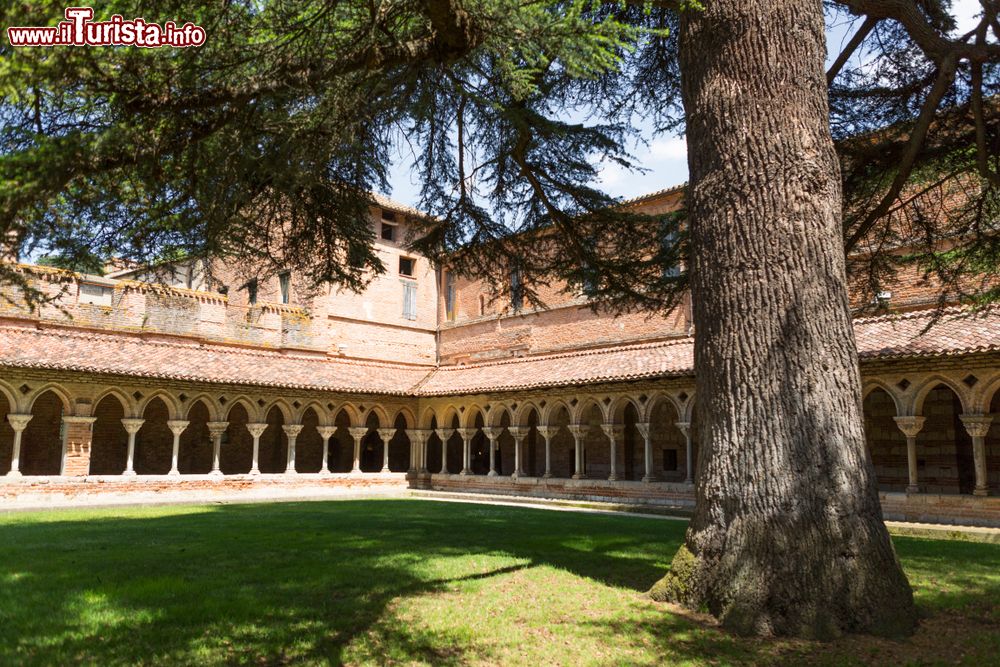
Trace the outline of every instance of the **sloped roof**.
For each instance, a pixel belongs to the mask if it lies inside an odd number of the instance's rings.
[[[693,338],[688,338],[539,355],[466,365],[438,367],[367,361],[148,337],[129,333],[100,333],[61,327],[37,327],[29,322],[0,324],[0,367],[38,368],[201,382],[373,394],[432,396],[507,391],[693,375]],[[855,330],[861,360],[949,356],[1000,351],[1000,307],[974,314],[956,308],[943,311],[935,323],[933,311],[855,319]]]

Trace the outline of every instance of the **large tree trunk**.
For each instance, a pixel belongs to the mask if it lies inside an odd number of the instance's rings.
[[[683,11],[680,40],[691,182],[687,201],[692,237],[692,278],[700,451],[696,511],[670,574],[653,588],[653,596],[707,609],[732,630],[745,634],[827,637],[846,632],[906,634],[916,625],[912,594],[883,523],[873,469],[865,454],[858,361],[847,299],[841,221],[840,174],[829,130],[824,64],[824,24],[821,0],[707,0],[704,10]]]

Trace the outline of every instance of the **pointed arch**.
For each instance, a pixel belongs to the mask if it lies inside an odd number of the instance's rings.
[[[402,417],[405,423],[404,428],[410,429],[412,428],[416,428],[417,422],[416,417],[410,409],[406,407],[402,407],[396,410],[391,423],[395,426],[398,422],[400,417]]]
[[[33,391],[26,402],[28,412],[31,412],[38,398],[47,392],[51,392],[62,402],[63,408],[63,416],[68,416],[73,414],[72,406],[73,404],[70,394],[64,387],[54,382],[50,382]]]
[[[221,413],[215,400],[207,394],[202,393],[188,400],[182,409],[183,419],[188,420],[190,416],[191,411],[198,402],[202,403],[207,411],[209,421],[221,421],[220,417]]]
[[[573,412],[568,403],[561,398],[557,398],[549,400],[542,413],[542,424],[547,425],[551,423],[553,417],[561,410],[565,411],[568,419],[572,421]]]
[[[230,421],[230,415],[236,406],[241,406],[245,412],[249,423],[261,421],[261,416],[258,407],[250,398],[244,395],[241,395],[232,399],[225,405],[220,413],[224,417],[223,421]]]
[[[502,405],[510,420],[511,425],[526,426],[533,410],[537,419],[541,419],[542,411],[538,406],[536,402],[532,400],[526,400],[519,403],[513,413],[507,405]],[[499,426],[501,423],[503,412],[498,412],[494,426]]]
[[[390,427],[391,423],[385,410],[382,406],[375,404],[366,410],[362,417],[361,424],[368,424],[373,414],[378,419],[378,428]]]
[[[476,403],[473,403],[467,406],[460,422],[463,428],[474,428],[476,421],[476,415],[481,416],[485,425],[486,423],[486,411]]]
[[[582,398],[578,403],[574,412],[570,412],[573,423],[581,423],[595,407],[600,415],[602,423],[607,423],[605,406],[595,397],[589,395]]]
[[[421,429],[431,429],[435,423],[436,415],[434,408],[427,405],[422,412],[419,424]]]
[[[318,400],[311,400],[302,405],[296,417],[297,423],[302,424],[305,416],[308,410],[312,409],[315,414],[317,421],[317,426],[325,426],[332,425],[333,421],[333,417],[329,413],[331,412],[323,406]]]
[[[117,399],[122,408],[123,416],[127,418],[142,416],[137,411],[136,402],[122,391],[115,387],[111,387],[105,389],[94,398],[93,403],[95,412],[97,407],[105,398],[110,396]]]
[[[17,413],[21,407],[14,389],[1,379],[0,381],[0,394],[6,398],[10,412]]]
[[[265,405],[261,412],[266,417],[274,409],[279,410],[282,415],[284,424],[290,424],[295,423],[296,416],[295,411],[289,403],[283,398],[278,398]]]
[[[951,389],[957,397],[960,403],[963,412],[968,412],[968,398],[960,383],[952,379],[940,374],[935,374],[930,376],[920,383],[917,389],[914,389],[910,415],[921,415],[923,410],[923,404],[928,394],[933,390],[940,385],[944,385]]]
[[[644,422],[649,422],[655,412],[662,404],[666,403],[670,405],[678,416],[679,419],[684,413],[683,407],[675,397],[669,393],[664,391],[657,391],[651,395],[645,406],[645,409],[639,411],[640,416]]]
[[[91,416],[96,418],[91,427],[91,437],[89,475],[121,475],[126,467],[128,434],[122,422],[123,418],[134,416],[121,392],[111,389],[105,391],[95,400]]]
[[[156,390],[148,396],[143,397],[136,406],[136,413],[140,418],[144,414],[146,409],[153,400],[158,399],[162,400],[167,409],[168,419],[174,420],[179,418],[181,411],[179,401],[172,395],[164,390]]]
[[[997,373],[993,378],[984,382],[974,401],[972,403],[973,409],[980,414],[989,414],[994,397],[1000,394],[1000,373]]]
[[[904,408],[904,401],[893,389],[890,385],[879,379],[870,379],[863,382],[862,389],[862,401],[863,403],[874,390],[879,389],[885,392],[895,405],[897,417],[905,415]]]
[[[449,404],[442,410],[438,412],[437,418],[438,428],[453,428],[455,425],[455,421],[458,420],[458,424],[461,425],[461,416],[456,406],[452,404]]]
[[[608,408],[607,416],[609,422],[620,425],[624,424],[625,414],[626,409],[630,406],[634,409],[636,415],[641,415],[642,413],[638,399],[630,395],[622,395],[615,398]]]
[[[346,415],[350,423],[349,426],[359,426],[363,425],[360,410],[352,402],[345,402],[335,406],[333,413],[334,417],[333,418],[335,424],[342,414]]]

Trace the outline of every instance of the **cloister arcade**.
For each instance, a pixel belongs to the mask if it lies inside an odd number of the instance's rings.
[[[698,455],[696,405],[691,378],[546,391],[452,397],[408,397],[340,395],[213,386],[122,384],[96,376],[61,382],[34,374],[0,379],[0,480],[59,475],[80,477],[290,475],[406,473],[412,480],[437,476],[600,480],[685,485],[693,482]],[[954,368],[937,372],[884,373],[864,379],[863,408],[869,450],[882,492],[987,495],[1000,489],[1000,376],[1000,372]]]

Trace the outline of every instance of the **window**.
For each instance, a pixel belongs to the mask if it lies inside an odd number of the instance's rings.
[[[661,220],[661,252],[664,258],[663,275],[664,278],[675,278],[680,276],[681,272],[678,257],[679,251],[676,247],[679,241],[678,226],[677,222],[666,217]]]
[[[416,284],[411,282],[403,282],[403,317],[408,320],[416,320]]]
[[[288,304],[290,301],[290,272],[285,272],[279,274],[279,279],[281,302],[283,304]]]
[[[662,449],[663,471],[676,471],[678,468],[678,458],[676,449]]]
[[[396,231],[396,225],[387,223],[388,222],[381,222],[381,238],[391,242],[395,241]]]
[[[455,280],[454,273],[448,270],[445,275],[445,301],[446,319],[449,321],[455,321]]]
[[[486,299],[485,295],[481,294],[479,296],[479,316],[485,316],[486,312]]]
[[[245,286],[247,290],[248,294],[248,301],[249,305],[254,305],[257,303],[258,295],[258,283],[257,279],[251,279]]]
[[[510,270],[510,284],[511,306],[515,312],[519,312],[523,306],[523,287],[521,279],[519,267],[515,266]]]
[[[395,212],[382,208],[381,211],[381,216],[382,220],[390,222],[396,222],[397,218]]]
[[[399,274],[403,276],[412,277],[414,276],[415,260],[411,258],[401,256],[399,259]]]
[[[79,283],[78,303],[102,306],[112,306],[113,291],[112,288],[100,285],[84,283]]]

